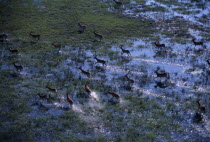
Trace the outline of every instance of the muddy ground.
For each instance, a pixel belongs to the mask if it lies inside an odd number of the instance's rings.
[[[0,137],[2,141],[36,141],[40,142],[63,141],[73,142],[92,141],[117,142],[121,141],[154,142],[182,141],[187,142],[210,142],[210,82],[209,78],[210,74],[210,2],[206,0],[135,0],[123,0],[121,5],[117,5],[113,0],[58,0],[20,0],[16,1],[0,0],[0,35],[6,34],[7,37],[1,35],[0,52],[0,77],[1,83],[0,92]],[[97,63],[95,57],[104,60],[107,64]],[[73,105],[67,101],[67,94],[73,101]],[[35,36],[31,36],[30,32],[40,35],[39,39]],[[79,27],[78,23],[86,26],[85,30]],[[87,92],[86,83],[92,92]],[[91,74],[83,73],[79,67]],[[60,49],[52,44],[61,45]],[[101,34],[95,37],[94,32]],[[109,92],[118,93],[113,96]],[[200,105],[195,102],[199,100]],[[127,50],[122,53],[122,49]]]

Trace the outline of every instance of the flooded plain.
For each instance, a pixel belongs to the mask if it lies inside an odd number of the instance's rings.
[[[17,40],[9,32],[8,41],[1,42],[1,51],[0,70],[4,75],[3,79],[12,80],[10,87],[14,89],[16,93],[30,109],[24,112],[24,120],[35,130],[30,132],[30,135],[34,136],[35,141],[62,141],[66,140],[79,141],[154,141],[158,142],[173,141],[199,141],[206,142],[210,141],[210,82],[209,78],[210,74],[210,37],[209,33],[210,29],[210,2],[205,0],[200,1],[192,0],[182,0],[166,1],[168,0],[128,1],[124,2],[122,6],[116,6],[113,1],[101,0],[99,4],[105,4],[105,11],[111,13],[130,18],[138,19],[148,26],[153,25],[158,32],[154,32],[148,37],[131,37],[119,42],[111,42],[105,38],[101,42],[95,37],[89,39],[90,36],[88,32],[88,43],[74,44],[64,44],[62,41],[62,46],[60,50],[53,48],[51,38],[40,41],[30,41],[26,38]],[[40,11],[47,9],[46,2],[41,0],[35,0],[34,3]],[[10,53],[9,48],[17,48],[21,51],[17,54]],[[23,70],[18,70],[16,66],[23,64]],[[29,48],[37,49],[33,53],[27,50]],[[2,126],[9,126],[9,122],[5,121]],[[84,31],[84,33],[75,33],[84,36],[88,31]],[[76,40],[72,33],[69,39]],[[72,105],[68,99],[68,96],[73,100]],[[42,134],[38,134],[40,130],[44,130]],[[7,86],[2,81],[1,86]],[[103,61],[101,62],[96,59],[97,58]],[[43,46],[40,42],[44,42]],[[5,81],[7,85],[9,81]],[[55,134],[59,136],[51,136]]]

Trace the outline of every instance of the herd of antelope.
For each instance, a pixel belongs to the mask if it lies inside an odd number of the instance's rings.
[[[193,117],[194,122],[197,122],[198,123],[203,121],[204,119],[202,113],[205,113],[206,111],[206,107],[204,105],[200,103],[200,99],[199,98],[196,102],[198,106],[198,113],[197,111]],[[158,69],[153,72],[156,74],[156,78],[160,78],[164,77],[165,78],[170,79],[170,74],[168,72],[162,71],[161,72],[160,68],[156,68]],[[194,37],[191,41],[193,42],[194,46],[200,46],[205,49],[206,47],[203,42],[204,41],[196,41],[196,40]],[[163,82],[159,81],[156,81],[156,85],[153,87],[158,88],[156,87],[162,88],[166,88],[169,86]],[[165,52],[166,48],[166,45],[164,43],[162,44],[159,42],[155,42],[154,44],[157,48],[162,50],[162,48]],[[210,65],[210,59],[206,59],[207,64]]]
[[[114,92],[110,91],[109,91],[105,94],[109,94],[118,101],[119,101],[120,97],[120,95]],[[71,105],[75,104],[74,103],[73,99],[70,97],[70,93],[68,91],[66,94],[66,101]],[[87,96],[91,96],[90,94],[93,92],[87,84],[86,82],[85,84],[85,88],[84,86],[85,92],[89,95]],[[57,89],[51,86],[47,85],[46,88],[50,91],[54,93],[57,93],[58,92]],[[41,99],[49,99],[48,95],[44,93],[38,93],[38,95],[40,98]],[[42,106],[43,107],[44,107],[43,103]]]
[[[170,79],[170,74],[167,72],[160,70],[160,68],[156,68],[158,69],[153,72],[157,75],[156,76],[155,78],[163,78]],[[108,65],[106,61],[99,58],[95,54],[94,58],[96,61],[95,65],[96,64],[98,63],[103,65],[104,66]],[[78,67],[78,68],[81,72],[81,73],[85,75],[89,78],[91,78],[91,72],[88,71],[83,69],[82,66]],[[168,86],[168,85],[160,81],[156,81],[156,85],[153,87],[158,88],[156,87],[163,88],[167,88]],[[127,56],[131,56],[131,55],[130,51],[123,48],[123,45],[118,46],[121,50],[121,54],[127,54]],[[13,62],[14,67],[15,67],[18,72],[22,71],[24,67],[19,63],[15,62]],[[136,81],[128,76],[130,71],[125,75],[124,76],[125,80],[129,82],[129,84],[134,84],[135,82]],[[159,42],[155,42],[154,44],[157,48],[166,50],[166,46],[164,43],[162,44]],[[198,107],[201,112],[204,113],[206,110],[205,106],[200,103],[200,100],[197,100]],[[37,41],[40,40],[40,34],[32,34],[32,32],[30,32],[29,35]],[[118,100],[119,100],[120,96],[120,95],[114,92],[109,91],[107,94],[111,94],[110,95]],[[196,46],[204,46],[203,42],[192,39],[193,44]],[[80,23],[78,24],[79,26],[80,32],[84,32],[87,28],[87,26]],[[97,38],[101,41],[103,39],[103,35],[95,32],[93,32],[96,38]],[[0,40],[3,42],[7,40],[8,36],[5,34],[1,34],[0,36]],[[70,96],[68,92],[67,95],[67,100],[71,106],[74,102],[73,100]],[[57,89],[50,86],[46,86],[47,89],[52,92],[57,93]],[[20,50],[16,49],[9,48],[9,51],[13,54],[17,54],[20,52],[18,51]],[[55,48],[59,50],[60,50],[62,46],[61,44],[57,44],[53,43],[51,45]],[[86,83],[85,85],[85,90],[89,95],[92,91]],[[47,95],[45,94],[38,94],[40,98],[46,98]],[[210,60],[208,59],[206,61],[210,66]],[[197,116],[200,116],[199,113],[197,113]]]
[[[15,67],[18,72],[22,71],[24,67],[19,63],[15,62],[13,62],[14,67]],[[82,67],[78,67],[79,70],[85,75],[89,78],[91,78],[91,74],[90,72],[85,70]],[[95,64],[99,63],[103,65],[103,66],[107,65],[107,62],[104,60],[100,59],[96,56],[93,58],[97,61],[96,62]],[[40,34],[37,34],[30,32],[29,35],[30,36],[37,41],[40,40],[41,36]],[[78,23],[79,29],[79,33],[82,33],[86,30],[87,26],[80,23]],[[118,100],[119,100],[120,96],[120,95],[114,92],[113,92],[110,91],[106,93],[109,94]],[[93,33],[95,37],[99,39],[100,41],[103,40],[104,36],[101,34],[97,33],[94,31]],[[1,34],[0,37],[1,41],[4,42],[9,37],[5,34]],[[67,95],[67,100],[71,106],[74,102],[73,100],[70,96],[68,92]],[[46,88],[50,91],[56,93],[57,93],[57,89],[47,85]],[[16,49],[9,48],[9,51],[13,54],[17,54],[20,52],[18,51],[20,50]],[[60,50],[62,46],[61,44],[57,44],[53,43],[51,45],[55,48],[59,50]],[[85,86],[85,91],[90,94],[92,91],[86,83]],[[47,98],[47,94],[39,93],[38,94],[41,99]],[[126,50],[121,47],[120,47],[122,50],[122,54],[124,53],[128,53],[126,54],[131,55],[129,50]],[[134,80],[133,80],[126,75],[125,74],[125,78],[131,82],[132,83],[134,83]],[[115,3],[119,5],[119,3],[117,2]],[[42,106],[43,107],[44,107],[43,103]]]
[[[168,72],[162,71],[159,68],[153,72],[156,74],[156,78],[165,78],[170,79],[170,75]],[[85,32],[87,30],[87,26],[82,24],[83,23],[78,23],[79,28],[78,32],[81,34]],[[131,54],[130,50],[124,49],[122,44],[118,47],[121,49],[121,54],[127,54],[127,56],[131,56]],[[97,61],[96,62],[95,64],[99,63],[106,67],[107,63],[106,61],[101,59],[96,56],[93,58]],[[77,68],[81,71],[81,73],[85,75],[89,78],[91,78],[91,72],[84,70],[81,66]],[[166,46],[164,43],[160,44],[162,43],[156,41],[154,44],[157,48],[166,50]],[[13,62],[14,67],[15,67],[18,72],[22,71],[24,67],[19,63],[15,62]],[[195,101],[197,102],[199,110],[204,113],[206,111],[206,107],[200,103],[200,100]],[[129,82],[130,84],[134,84],[135,82],[135,80],[129,77],[129,72],[125,75],[124,76],[125,80]],[[40,34],[37,34],[30,32],[29,35],[30,36],[37,41],[40,40],[41,36]],[[99,41],[102,41],[104,38],[105,37],[101,34],[94,31],[95,32],[91,32],[94,34],[95,38],[99,39]],[[157,87],[162,88],[167,88],[168,86],[162,82],[160,81],[158,81],[154,87],[157,88]],[[201,46],[203,47],[204,45],[202,41],[195,41],[197,40],[193,38],[192,41],[195,46]],[[71,93],[66,93],[66,100],[70,103],[68,104],[73,105],[74,103],[73,99],[72,99],[69,94]],[[109,94],[115,98],[118,99],[120,98],[120,95],[114,92],[110,91],[108,91],[107,94]],[[4,42],[5,41],[6,41],[8,37],[5,33],[0,35],[0,41]],[[58,92],[57,89],[47,85],[46,88],[50,91],[56,93]],[[59,50],[63,47],[61,46],[63,45],[59,44],[52,43],[51,45],[55,48]],[[16,49],[9,48],[9,51],[13,54],[17,54],[20,52],[18,51],[20,50]],[[89,86],[85,83],[85,90],[89,95],[92,91]],[[118,7],[122,6],[123,4],[124,3],[114,0],[113,0]],[[39,97],[42,98],[42,99],[48,97],[46,96],[48,95],[39,93]],[[210,65],[210,61],[209,59],[205,61]],[[197,115],[199,116],[199,112]]]

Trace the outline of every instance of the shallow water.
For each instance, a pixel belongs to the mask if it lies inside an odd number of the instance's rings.
[[[166,44],[166,49],[159,49],[155,47],[154,42],[147,39],[128,40],[127,43],[133,43],[128,45],[125,44],[123,48],[131,51],[131,56],[125,54],[121,54],[121,51],[116,44],[110,49],[118,53],[117,59],[124,64],[117,65],[115,60],[110,60],[109,56],[100,58],[109,61],[107,66],[99,64],[97,66],[103,69],[104,71],[100,73],[95,73],[89,80],[103,80],[105,85],[109,85],[116,89],[116,92],[121,94],[121,99],[118,103],[122,106],[127,106],[128,101],[123,98],[131,94],[137,97],[140,95],[132,94],[132,91],[137,91],[142,92],[142,98],[149,98],[156,101],[159,105],[163,107],[165,103],[174,103],[175,107],[174,109],[179,111],[178,116],[183,119],[176,122],[186,129],[186,132],[191,131],[191,134],[196,134],[202,137],[209,138],[210,130],[209,121],[209,110],[204,116],[206,121],[200,125],[196,124],[191,121],[196,110],[186,110],[183,107],[183,100],[189,100],[194,101],[198,98],[201,98],[203,103],[208,104],[209,102],[209,96],[205,95],[199,96],[196,94],[210,94],[209,81],[206,81],[205,71],[209,68],[206,60],[209,56],[209,42],[204,42],[207,47],[198,54],[196,49],[204,49],[201,47],[195,47],[190,39],[186,44],[181,44],[175,42],[171,43],[169,38],[162,38],[160,42]],[[81,99],[77,98],[74,93],[71,96],[75,103],[71,106],[65,99],[64,91],[59,91],[61,95],[55,101],[40,101],[38,97],[34,102],[42,103],[49,110],[40,111],[39,104],[33,107],[34,110],[28,115],[33,118],[38,118],[45,115],[50,116],[60,116],[70,109],[76,112],[83,121],[96,127],[94,129],[97,134],[109,137],[113,136],[115,132],[104,126],[103,122],[98,123],[102,118],[98,116],[99,110],[104,110],[107,102],[115,102],[114,98],[103,92],[97,92],[94,89],[87,101],[82,104],[80,104]],[[61,80],[66,78],[66,70],[74,74],[74,79],[87,79],[88,77],[80,72],[77,68],[78,66],[82,66],[82,68],[91,72],[94,71],[96,66],[92,51],[88,49],[83,53],[84,57],[88,57],[85,62],[77,63],[78,59],[70,57],[61,63],[60,63],[58,67],[52,70],[45,75],[43,74],[46,78],[57,80],[56,73]],[[134,78],[135,82],[132,86],[130,91],[124,89],[126,82],[123,77],[128,73],[129,78]],[[170,74],[170,80],[163,77],[156,77],[155,71],[158,67],[162,70]],[[67,45],[59,54],[67,55],[72,52],[80,52]],[[158,81],[164,82],[169,86],[164,89],[158,87],[154,87]],[[26,78],[26,75],[31,73],[27,68],[20,72]],[[178,136],[181,138],[177,138],[175,134],[171,134],[171,136],[178,140],[183,140],[186,135],[190,136],[184,133],[185,136]],[[14,68],[6,65],[2,65],[1,70],[9,69],[14,70]],[[200,34],[196,31],[188,30],[196,36]],[[125,114],[129,117],[140,114]],[[119,114],[112,114],[118,116],[122,116]],[[124,60],[129,60],[125,64]],[[169,114],[172,112],[167,112],[165,113]]]
[[[122,13],[126,15],[138,18],[139,17],[143,17],[147,19],[148,18],[158,22],[158,21],[163,20],[172,19],[176,17],[182,18],[183,19],[189,22],[193,22],[195,24],[200,25],[206,27],[210,27],[208,20],[206,21],[208,22],[202,22],[200,21],[204,15],[205,18],[207,15],[207,19],[210,19],[210,17],[208,16],[210,12],[210,2],[208,1],[202,2],[200,3],[205,3],[203,8],[199,8],[197,5],[192,3],[190,7],[188,4],[192,2],[186,1],[179,1],[179,5],[169,5],[153,0],[147,0],[144,5],[138,4],[134,1],[131,1],[127,8],[123,8],[122,10],[123,12]],[[154,8],[157,7],[161,7],[165,9],[163,12],[156,11],[152,12],[153,11],[149,11],[144,7],[150,7]],[[188,13],[189,14],[183,14],[182,11],[177,10],[175,10],[179,8],[186,8]],[[107,9],[110,11],[111,11],[115,10],[112,8]],[[196,12],[196,14],[193,13]]]
[[[196,99],[197,97],[196,93],[209,93],[209,89],[208,85],[204,83],[205,76],[200,75],[206,71],[203,67],[208,66],[205,60],[207,55],[209,54],[209,51],[205,49],[201,51],[206,53],[201,55],[196,52],[197,49],[204,49],[201,47],[194,47],[190,39],[187,44],[173,43],[173,46],[167,38],[160,42],[170,45],[170,51],[165,52],[165,51],[156,48],[154,44],[146,39],[136,39],[131,46],[124,46],[124,49],[127,49],[131,51],[131,57],[125,54],[121,56],[121,50],[114,45],[115,48],[111,48],[114,52],[119,52],[118,56],[120,57],[126,58],[130,60],[127,64],[125,69],[123,66],[111,65],[113,66],[108,65],[104,67],[102,66],[105,70],[105,74],[107,78],[106,82],[108,85],[111,81],[113,86],[119,87],[121,83],[115,81],[115,84],[113,81],[114,78],[122,77],[129,71],[132,78],[135,76],[143,77],[144,75],[151,76],[154,80],[149,81],[146,86],[140,87],[138,85],[139,80],[136,80],[137,84],[133,86],[135,90],[141,91],[145,97],[151,97],[152,99],[159,98],[170,102],[174,102],[174,98],[177,97],[180,99]],[[164,80],[166,79],[162,78],[155,78],[156,76],[153,71],[158,67],[170,73],[170,81],[173,85],[169,86],[164,89],[158,88],[154,88],[155,81]],[[205,122],[207,125],[205,129],[200,126],[196,124],[195,131],[200,133],[198,134],[208,138],[209,130],[209,126],[208,125],[209,121],[207,116],[205,115],[207,119]],[[186,120],[186,121],[178,122],[182,125],[190,125],[195,126],[191,121],[187,121],[190,118],[185,116],[183,112],[178,114]],[[133,67],[141,65],[145,65],[146,72],[134,69]],[[168,55],[161,57],[156,57],[157,51],[162,52]],[[168,96],[171,92],[176,92],[175,96]],[[209,48],[209,42],[204,44]],[[193,112],[192,109],[188,114]],[[194,36],[199,33],[197,31]],[[180,105],[176,105],[180,109]],[[88,68],[85,62],[85,67]],[[187,53],[189,49],[190,53]],[[113,64],[110,61],[109,64]],[[176,104],[180,104],[177,101]],[[93,107],[95,105],[89,105]]]

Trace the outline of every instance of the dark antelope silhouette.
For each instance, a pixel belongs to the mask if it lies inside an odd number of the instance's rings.
[[[122,51],[122,54],[125,53],[129,56],[130,55],[131,57],[130,51],[122,48],[123,46],[122,44],[120,47]]]
[[[106,61],[104,60],[102,60],[98,58],[97,57],[97,56],[93,57],[98,61],[95,63],[100,63],[104,65],[102,66],[106,65]]]
[[[42,98],[42,99],[47,97],[47,95],[42,93],[38,93],[39,97]]]
[[[56,44],[52,43],[52,47],[53,45],[56,49],[60,50],[61,46],[61,44]]]
[[[95,32],[93,32],[96,38],[99,38],[100,41],[105,37],[101,34],[99,34]]]
[[[116,98],[117,99],[121,98],[120,97],[120,95],[114,92],[109,91],[108,94],[109,94]]]
[[[206,107],[204,105],[200,104],[200,99],[199,99],[195,102],[197,102],[199,110],[203,112],[207,111],[206,110]]]
[[[34,38],[34,39],[39,40],[41,36],[39,35],[41,34],[32,34],[32,33],[31,31],[29,35]]]
[[[71,106],[72,104],[73,106],[74,101],[69,97],[69,93],[65,94],[67,95],[67,100]]]
[[[160,44],[159,42],[155,42],[155,46],[159,48],[165,48],[165,44]]]
[[[131,83],[133,84],[135,82],[134,79],[132,79],[129,77],[128,76],[129,73],[127,73],[124,77]]]
[[[19,71],[23,70],[23,66],[22,65],[18,65],[15,63],[12,64],[15,66],[15,67],[17,71]]]
[[[92,91],[86,83],[85,84],[85,89],[87,93],[91,93]]]
[[[17,49],[13,49],[9,48],[9,51],[12,53],[16,53],[16,54],[20,51]]]
[[[192,39],[192,43],[193,42],[195,46],[198,45],[199,45],[203,46],[203,42],[202,41],[198,42],[194,40],[196,39]]]
[[[82,73],[86,75],[86,76],[90,78],[91,77],[91,73],[82,69],[82,67],[77,68],[80,69]]]
[[[53,92],[57,92],[57,89],[47,85],[46,88],[47,88],[51,91]]]
[[[78,25],[80,29],[80,31],[84,32],[87,27],[86,25],[82,25],[81,23],[78,23]]]
[[[169,79],[170,79],[170,77],[169,73],[165,72],[158,72],[159,69],[158,69],[154,71],[156,73],[157,77],[165,77]]]
[[[121,2],[119,2],[115,0],[113,0],[117,6],[122,6],[123,3]]]

